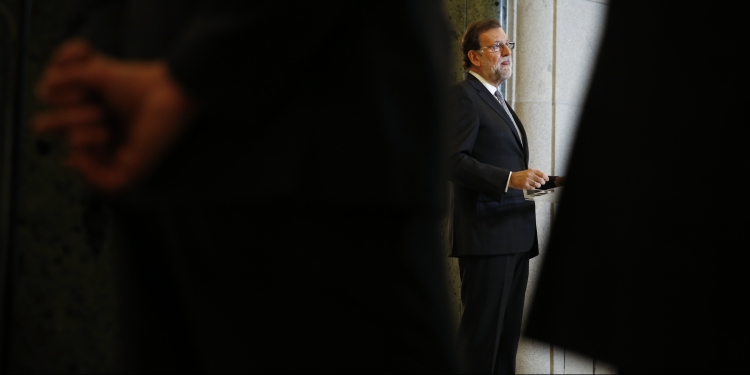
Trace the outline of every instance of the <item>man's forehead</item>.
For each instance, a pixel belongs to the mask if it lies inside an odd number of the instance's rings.
[[[503,41],[508,38],[504,31],[500,28],[491,29],[486,31],[479,36],[483,41],[491,42]]]

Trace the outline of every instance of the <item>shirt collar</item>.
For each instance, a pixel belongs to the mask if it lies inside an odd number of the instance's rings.
[[[469,70],[468,72],[478,79],[490,92],[493,96],[495,93],[498,89],[499,88],[491,84],[480,75],[477,73],[473,71]]]

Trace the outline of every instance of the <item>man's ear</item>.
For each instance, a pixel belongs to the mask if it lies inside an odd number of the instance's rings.
[[[468,56],[470,60],[474,66],[479,67],[481,66],[481,60],[478,52],[474,50],[470,50],[468,53]]]

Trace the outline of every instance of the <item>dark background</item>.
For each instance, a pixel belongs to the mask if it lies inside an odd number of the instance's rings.
[[[118,331],[112,269],[112,252],[106,246],[108,212],[100,205],[90,199],[83,182],[59,165],[64,149],[56,140],[35,138],[30,132],[27,125],[29,116],[40,108],[32,95],[33,86],[51,51],[64,39],[66,26],[80,0],[0,0],[0,112],[0,174],[0,251],[3,280],[2,284],[2,371],[6,373],[107,373],[120,372],[116,346]]]

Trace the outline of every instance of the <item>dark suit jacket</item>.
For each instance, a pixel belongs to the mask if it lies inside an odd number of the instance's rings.
[[[454,182],[453,197],[454,210],[453,223],[453,245],[451,256],[508,254],[529,251],[531,257],[538,255],[538,245],[534,203],[524,199],[523,191],[511,188],[504,192],[510,172],[528,169],[529,155],[528,142],[524,128],[520,120],[508,106],[522,135],[523,143],[519,142],[513,123],[497,100],[480,81],[468,73],[466,79],[450,87],[449,94],[452,115],[448,133],[450,180]]]

